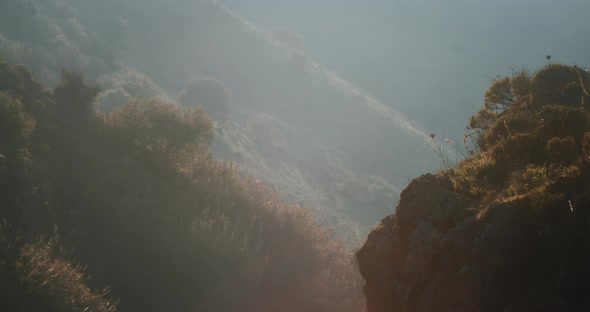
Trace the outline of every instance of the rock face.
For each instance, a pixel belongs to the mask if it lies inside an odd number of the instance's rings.
[[[590,306],[590,292],[585,287],[590,279],[590,237],[587,192],[582,192],[565,206],[530,217],[531,208],[516,202],[493,204],[484,211],[472,208],[473,204],[456,193],[449,178],[443,175],[424,175],[414,180],[402,193],[396,214],[386,217],[376,229],[371,232],[366,242],[357,254],[360,271],[366,281],[364,288],[369,312],[447,311],[586,311]]]

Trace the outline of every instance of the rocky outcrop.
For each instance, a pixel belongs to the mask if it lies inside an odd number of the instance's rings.
[[[370,234],[365,244],[357,253],[359,268],[366,282],[364,288],[369,312],[442,311],[581,311],[590,308],[590,292],[584,287],[590,279],[590,237],[588,207],[588,197],[584,191],[562,206],[538,213],[528,203],[512,202],[494,204],[483,210],[473,208],[472,203],[455,192],[449,177],[429,174],[416,179],[403,191],[395,214],[387,217]]]

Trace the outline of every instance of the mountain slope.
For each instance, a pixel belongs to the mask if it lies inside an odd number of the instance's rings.
[[[375,218],[391,212],[391,204],[410,177],[432,169],[437,162],[430,138],[397,112],[385,106],[372,96],[309,59],[304,53],[290,46],[275,36],[262,32],[224,7],[205,1],[126,1],[79,2],[73,1],[34,2],[31,8],[16,7],[16,14],[22,14],[21,24],[37,25],[18,32],[3,31],[1,55],[11,61],[24,63],[47,82],[56,83],[55,74],[62,67],[80,69],[90,79],[97,80],[103,89],[98,98],[98,106],[106,111],[121,105],[134,96],[163,98],[177,101],[184,85],[196,76],[218,80],[231,93],[229,120],[217,122],[217,137],[212,150],[216,157],[237,162],[241,168],[265,179],[283,196],[293,202],[315,209],[323,221],[337,229],[338,234],[354,242],[359,240],[372,225]],[[45,30],[43,42],[37,38],[41,29]]]

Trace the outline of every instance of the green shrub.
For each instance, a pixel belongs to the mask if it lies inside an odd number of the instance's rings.
[[[548,105],[543,108],[540,112],[536,114],[542,122],[542,127],[537,131],[547,139],[554,137],[563,137],[572,136],[575,142],[580,142],[585,133],[590,126],[590,112],[578,108],[566,107],[562,106]]]
[[[528,133],[518,133],[518,134],[510,136],[495,145],[490,152],[497,166],[497,170],[504,172],[510,172],[516,169],[523,168],[528,164],[541,164],[547,159],[546,152],[546,146],[542,139],[536,135]]]
[[[556,137],[550,139],[547,143],[547,151],[550,158],[553,162],[564,163],[572,163],[577,157],[577,152],[576,143],[571,135],[564,138],[560,138]]]
[[[526,107],[529,101],[530,87],[531,76],[529,72],[523,69],[515,69],[510,77],[499,78],[493,81],[490,87],[484,94],[484,106],[477,114],[470,117],[467,129],[477,129],[480,135],[485,135],[490,127],[492,127],[503,113],[510,109],[513,111],[519,109]],[[485,142],[479,139],[475,141],[481,143],[480,148],[485,149]]]
[[[456,167],[451,169],[449,173],[455,189],[461,194],[469,198],[481,199],[494,192],[497,188],[503,184],[506,179],[506,173],[499,171],[489,155],[483,153],[467,159],[459,163]]]
[[[558,64],[552,64],[538,71],[534,76],[531,82],[531,89],[533,96],[533,108],[538,110],[547,105],[557,105],[571,107],[585,108],[583,104],[588,102],[588,94],[585,90],[585,84],[588,80],[588,72],[575,67]]]
[[[490,126],[483,137],[483,150],[487,150],[507,138],[522,133],[532,133],[539,126],[540,122],[535,116],[525,111],[518,111],[506,114],[496,120],[495,123]]]
[[[545,190],[554,180],[565,176],[575,179],[583,172],[585,164],[579,161],[579,153],[590,154],[590,136],[587,131],[590,126],[590,113],[585,109],[588,98],[586,87],[590,80],[587,72],[577,67],[555,64],[543,68],[532,75],[523,71],[517,74],[494,81],[484,96],[484,108],[470,119],[469,128],[476,128],[480,136],[478,142],[479,152],[450,172],[456,188],[465,194],[479,198],[485,197],[491,200],[500,200],[513,197],[522,198]]]
[[[0,153],[13,153],[18,147],[23,147],[31,134],[35,125],[34,119],[24,112],[24,105],[19,101],[14,99],[6,93],[0,91]]]

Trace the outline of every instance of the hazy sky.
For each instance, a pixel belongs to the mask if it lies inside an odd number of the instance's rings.
[[[587,35],[590,30],[590,0],[551,1],[547,0],[503,0],[499,1],[467,0],[412,1],[408,0],[223,0],[222,2],[245,18],[263,29],[286,27],[301,34],[304,38],[307,54],[327,68],[356,83],[382,100],[420,123],[426,131],[459,135],[469,116],[481,107],[483,93],[495,75],[510,73],[509,66],[525,67],[535,69],[546,64],[545,55],[552,54],[554,61],[590,67],[590,43]]]

